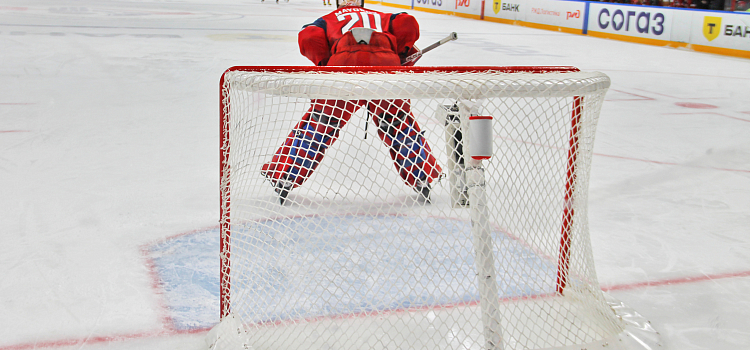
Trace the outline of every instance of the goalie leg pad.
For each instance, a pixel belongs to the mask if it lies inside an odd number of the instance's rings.
[[[389,100],[387,101],[373,101],[369,107],[373,115],[373,119],[378,127],[378,136],[389,148],[389,153],[400,176],[408,186],[415,188],[430,182],[439,176],[442,171],[418,125],[411,113],[408,101],[404,100]]]
[[[347,123],[353,113],[359,108],[358,104],[344,101],[326,100],[316,100],[302,119],[294,128],[287,137],[284,143],[276,152],[269,163],[263,165],[261,171],[275,186],[280,181],[285,182],[291,188],[295,188],[303,184],[313,173],[324,157],[326,151],[338,138],[340,129]]]

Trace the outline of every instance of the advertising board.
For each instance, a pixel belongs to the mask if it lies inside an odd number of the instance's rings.
[[[529,3],[523,20],[529,22],[547,25],[580,30],[583,28],[586,7],[584,2],[572,1],[538,0]]]
[[[734,13],[726,11],[714,11],[668,7],[633,5],[591,1],[527,0],[367,0],[368,3],[375,3],[388,6],[481,19],[542,29],[559,31],[655,45],[686,48],[698,51],[741,57],[750,58],[750,13]]]
[[[714,12],[696,11],[692,11],[692,22],[690,35],[692,43],[697,45],[710,46],[738,50],[750,51],[750,14],[741,14]]]
[[[660,7],[599,3],[590,3],[588,17],[587,30],[590,35],[593,32],[599,32],[620,35],[669,41],[670,39],[673,20],[673,10],[666,7]]]

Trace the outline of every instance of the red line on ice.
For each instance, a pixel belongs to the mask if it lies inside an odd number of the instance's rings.
[[[0,346],[0,350],[19,350],[62,347],[69,346],[98,344],[105,343],[163,336],[169,336],[201,333],[210,330],[206,328],[187,330],[176,330],[172,325],[171,319],[166,313],[166,309],[162,309],[160,313],[160,319],[165,329],[153,331],[105,336],[99,336],[82,338],[46,341],[25,343],[13,345]],[[661,280],[649,281],[615,285],[601,287],[605,292],[613,291],[628,290],[640,288],[676,285],[734,278],[750,277],[750,271],[742,271],[738,272],[723,273],[690,277],[685,277]],[[474,306],[476,302],[467,302],[448,305],[448,307],[469,306]],[[351,317],[360,317],[363,315],[355,314],[350,315],[341,315],[334,318]],[[149,257],[148,268],[153,271],[153,265]],[[523,299],[525,297],[518,297],[516,298],[504,298],[503,300]],[[398,313],[400,310],[392,310],[382,313]],[[154,288],[158,288],[158,281],[155,281]],[[164,304],[160,307],[165,308]]]
[[[676,163],[660,161],[649,160],[645,159],[635,158],[622,156],[608,155],[604,154],[594,153],[595,156],[599,156],[613,158],[644,162],[665,165],[669,165],[689,167],[725,171],[750,173],[750,170],[741,169],[721,168],[714,167],[693,165]]]
[[[741,272],[724,273],[698,276],[694,277],[685,277],[670,279],[651,281],[640,282],[602,287],[602,290],[607,291],[627,290],[639,288],[682,284],[693,283],[723,279],[733,278],[750,277],[750,271],[739,271]]]
[[[689,113],[663,113],[663,115],[699,115],[697,114],[706,115],[716,115],[728,118],[746,122],[750,122],[750,120],[742,118],[736,117],[714,112],[693,112]],[[742,113],[746,113],[744,112],[739,112]]]
[[[184,331],[169,330],[153,331],[105,336],[97,336],[81,338],[33,342],[4,346],[0,346],[0,350],[19,350],[62,347],[73,346],[98,344],[130,340],[156,337],[161,336],[171,336],[183,334],[191,334],[209,331],[207,329],[196,329]]]

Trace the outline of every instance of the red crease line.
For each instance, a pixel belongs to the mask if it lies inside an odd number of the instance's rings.
[[[114,342],[162,336],[169,336],[191,334],[195,334],[209,331],[208,327],[188,330],[167,330],[146,332],[116,335],[91,337],[74,339],[70,339],[51,341],[34,342],[5,346],[0,346],[0,350],[20,350],[46,348],[64,347],[66,346],[89,345]]]
[[[46,348],[92,344],[102,343],[149,337],[160,335],[168,335],[171,333],[167,331],[163,331],[159,332],[147,332],[117,335],[92,337],[75,339],[68,339],[51,341],[47,341],[28,343],[5,346],[0,346],[0,350],[20,350],[42,348]]]
[[[0,350],[20,350],[69,346],[110,342],[160,336],[167,336],[207,332],[209,328],[199,328],[201,329],[183,330],[168,330],[149,332],[136,333],[123,335],[105,336],[42,342],[27,343],[7,346],[0,346]],[[724,273],[691,277],[684,277],[671,279],[624,284],[602,287],[602,291],[608,291],[628,290],[647,287],[652,287],[670,285],[675,285],[732,278],[750,277],[750,271],[741,271],[739,272]]]

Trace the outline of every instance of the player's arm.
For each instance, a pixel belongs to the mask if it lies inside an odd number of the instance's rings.
[[[418,51],[414,44],[419,38],[419,25],[414,17],[406,13],[398,13],[392,15],[390,23],[390,31],[397,39],[397,51],[402,61],[410,55]],[[417,61],[415,60],[406,65],[412,65]]]
[[[321,17],[313,23],[305,26],[298,34],[298,42],[301,54],[309,59],[315,64],[319,66],[325,66],[330,58],[330,48],[326,33],[326,23]]]

